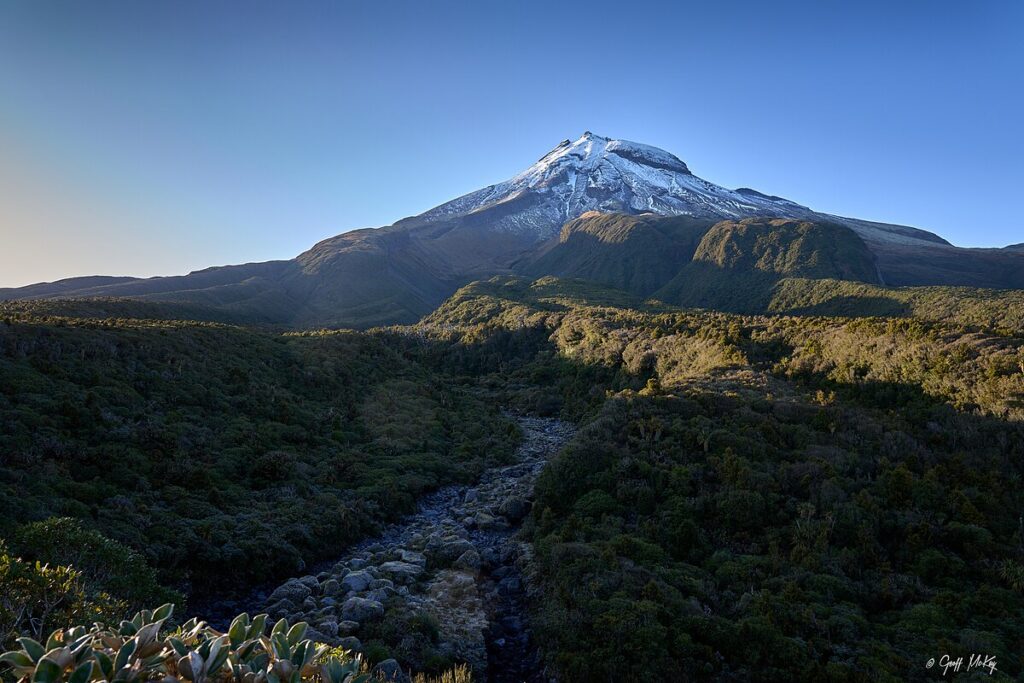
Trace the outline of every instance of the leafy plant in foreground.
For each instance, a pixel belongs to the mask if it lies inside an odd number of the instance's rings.
[[[371,679],[359,655],[352,657],[304,638],[308,625],[302,622],[291,625],[282,618],[267,631],[267,614],[262,614],[250,619],[248,613],[237,616],[224,634],[193,618],[174,630],[162,633],[173,612],[173,604],[167,604],[154,611],[144,610],[115,627],[97,623],[90,629],[80,626],[54,631],[44,644],[26,636],[18,639],[19,649],[0,654],[0,662],[9,666],[21,683],[87,683],[94,681],[133,683],[141,681],[181,682],[296,683],[306,680],[317,680],[326,683],[362,683]]]

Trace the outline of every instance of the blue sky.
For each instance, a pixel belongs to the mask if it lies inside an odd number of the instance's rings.
[[[383,225],[517,173],[563,139],[589,131],[664,147],[686,161],[697,175],[729,187],[748,186],[833,213],[924,227],[964,246],[997,246],[1024,241],[1023,209],[1024,4],[1018,0],[861,2],[400,2],[61,2],[14,0],[0,4],[0,287],[85,274],[167,275],[220,264],[292,257],[320,239],[352,228]]]

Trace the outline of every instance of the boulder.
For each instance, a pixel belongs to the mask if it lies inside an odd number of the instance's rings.
[[[374,579],[367,570],[358,570],[348,574],[341,580],[340,585],[345,592],[350,591],[359,592],[368,588]]]
[[[322,582],[321,587],[322,591],[325,596],[335,596],[342,590],[338,580],[332,578]]]
[[[360,640],[353,636],[341,637],[337,642],[338,647],[348,651],[358,651],[362,649],[362,645]]]
[[[269,603],[285,600],[297,605],[302,604],[306,598],[310,596],[312,592],[309,587],[297,579],[291,579],[272,592],[267,601]]]
[[[475,524],[481,531],[502,531],[508,529],[508,523],[503,519],[495,517],[485,512],[480,511],[475,517]]]
[[[390,683],[411,683],[411,679],[402,669],[399,663],[393,659],[389,659],[381,662],[374,666],[370,673],[372,680]]]
[[[285,599],[268,605],[267,604],[266,611],[270,616],[276,617],[280,617],[294,612],[297,608],[297,606],[289,600]]]
[[[375,600],[357,597],[352,597],[345,601],[342,607],[342,618],[347,621],[363,622],[370,621],[382,618],[384,614],[384,610],[383,606],[379,601]]]
[[[531,507],[531,503],[523,498],[514,496],[504,500],[498,507],[498,513],[503,516],[511,522],[515,523],[520,521],[525,518],[530,511]]]
[[[481,559],[480,554],[474,549],[470,549],[459,556],[453,564],[453,568],[471,572],[477,572],[481,567]]]
[[[414,582],[419,575],[423,573],[424,568],[419,565],[400,561],[391,561],[380,565],[379,570],[389,576],[398,584],[410,584]]]
[[[309,588],[314,593],[319,591],[320,587],[318,579],[314,576],[310,575],[296,579],[301,583]]]
[[[359,630],[360,626],[358,622],[350,620],[345,620],[337,623],[338,631],[338,635],[343,636],[349,636],[355,633]]]
[[[336,637],[339,632],[339,627],[337,622],[329,620],[318,623],[316,627],[316,630],[325,635],[332,638]]]
[[[428,544],[425,554],[431,566],[439,568],[448,568],[459,557],[468,550],[474,550],[473,543],[463,539],[437,540],[433,540]]]
[[[421,553],[409,550],[405,550],[403,549],[400,554],[400,558],[402,562],[413,564],[421,567],[425,567],[427,561],[425,556]]]

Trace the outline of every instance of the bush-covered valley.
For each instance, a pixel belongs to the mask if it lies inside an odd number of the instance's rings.
[[[924,663],[943,654],[993,654],[1003,675],[1024,672],[1024,492],[1024,345],[1010,309],[990,321],[985,311],[960,324],[933,299],[907,299],[938,313],[866,318],[734,314],[684,310],[575,281],[498,278],[464,288],[418,325],[359,333],[294,333],[152,318],[97,319],[22,304],[0,311],[1,535],[5,540],[0,583],[36,597],[64,581],[71,598],[47,618],[49,626],[125,616],[138,606],[194,599],[296,574],[412,508],[416,495],[453,481],[471,482],[485,467],[509,460],[519,434],[498,409],[563,417],[579,424],[578,434],[542,473],[523,532],[535,549],[527,574],[531,621],[550,671],[563,681],[762,680],[926,680],[937,677]],[[792,289],[791,308],[814,305],[815,293]],[[7,600],[0,617],[17,612],[17,600]],[[27,626],[8,617],[7,634]]]
[[[209,323],[37,316],[30,312],[9,312],[0,319],[0,533],[21,558],[73,565],[93,575],[106,565],[111,578],[93,582],[138,608],[166,596],[152,587],[158,583],[198,598],[289,575],[358,539],[383,522],[412,510],[416,496],[441,484],[476,477],[484,467],[507,459],[515,442],[514,428],[493,407],[408,359],[384,338],[354,333],[278,334]],[[86,551],[85,529],[119,545],[120,550]],[[130,578],[131,586],[106,585]],[[70,517],[80,522],[44,521]]]

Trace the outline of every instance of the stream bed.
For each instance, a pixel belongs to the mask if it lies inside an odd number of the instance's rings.
[[[476,679],[499,683],[549,683],[530,629],[526,604],[528,587],[523,570],[532,556],[532,547],[515,535],[531,508],[534,484],[545,464],[573,435],[573,426],[555,419],[517,417],[524,436],[512,464],[487,470],[474,486],[448,486],[421,498],[417,512],[388,527],[379,535],[349,547],[335,562],[317,567],[317,573],[291,579],[272,590],[259,590],[241,604],[233,603],[225,608],[270,613],[270,617],[309,622],[311,639],[356,650],[364,649],[360,638],[392,610],[425,616],[437,627],[435,649],[444,656],[470,664]]]

